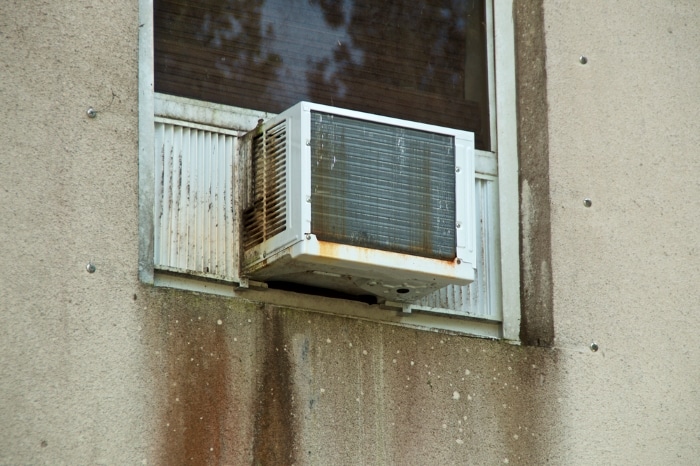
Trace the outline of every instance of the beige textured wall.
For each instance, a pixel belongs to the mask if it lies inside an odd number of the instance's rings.
[[[520,75],[521,118],[531,115],[549,123],[543,131],[521,123],[521,155],[535,158],[525,165],[523,196],[529,262],[527,316],[551,320],[541,327],[530,321],[529,342],[554,343],[553,348],[527,347],[423,331],[140,285],[137,279],[137,3],[82,0],[31,3],[9,0],[0,5],[0,257],[0,464],[505,464],[693,464],[700,455],[700,350],[697,345],[700,269],[698,132],[700,13],[694,1],[602,2],[594,8],[579,2],[544,1],[547,83],[539,65]],[[530,62],[544,63],[537,50],[539,13],[520,6],[521,70]],[[85,117],[89,105],[98,109],[96,120]],[[84,271],[88,260],[97,265],[94,275]],[[597,354],[587,348],[593,339],[601,345]],[[361,306],[326,300],[327,306]],[[591,208],[583,207],[584,196],[594,200]],[[590,59],[585,66],[577,61],[582,53]],[[546,91],[548,113],[542,115]]]
[[[564,375],[560,405],[563,457],[566,462],[628,464],[694,464],[700,455],[700,347],[697,343],[700,312],[700,114],[700,9],[697,1],[545,2],[549,118],[555,336]],[[596,354],[586,354],[586,345],[595,339],[602,349]],[[590,209],[583,206],[584,197],[593,200]],[[578,62],[580,54],[589,58],[585,66]]]
[[[107,463],[138,464],[148,453],[148,412],[142,408],[153,397],[138,303],[132,298],[139,288],[134,267],[137,260],[137,80],[137,2],[41,1],[3,0],[0,7],[0,309],[0,464],[78,464]],[[96,120],[87,119],[85,110],[92,105],[100,112]],[[85,266],[91,259],[97,266],[96,274],[87,274]]]

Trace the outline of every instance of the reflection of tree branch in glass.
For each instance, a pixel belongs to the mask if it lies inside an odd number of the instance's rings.
[[[155,0],[154,5],[155,10],[156,50],[156,91],[223,103],[232,103],[218,94],[235,93],[236,83],[255,80],[255,93],[264,94],[269,84],[277,81],[277,72],[282,62],[281,56],[263,49],[266,43],[274,39],[274,27],[271,23],[263,27],[261,2],[203,0],[179,2]],[[239,106],[245,107],[256,102],[254,98],[247,105],[244,101]]]
[[[478,148],[489,148],[485,17],[483,0],[263,0],[255,2],[235,0],[155,0],[156,32],[156,91],[265,111],[278,112],[304,100],[476,132]]]

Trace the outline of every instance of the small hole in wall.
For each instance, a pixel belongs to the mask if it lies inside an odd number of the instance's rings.
[[[411,291],[407,288],[400,288],[395,291],[400,294],[405,294],[410,292]]]

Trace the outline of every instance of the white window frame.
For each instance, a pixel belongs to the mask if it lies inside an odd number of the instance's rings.
[[[397,324],[502,339],[515,343],[519,343],[520,321],[519,209],[514,27],[513,0],[492,0],[491,8],[487,8],[487,43],[492,151],[477,151],[476,166],[477,176],[495,181],[498,195],[498,241],[500,245],[500,300],[502,322],[452,319],[446,314],[416,313],[409,315],[388,312],[378,319],[376,310],[367,311],[366,306],[343,305],[346,315]],[[323,312],[326,302],[315,297],[306,301],[286,292],[273,291],[261,292],[237,292],[233,286],[176,275],[159,275],[154,268],[154,198],[155,194],[154,127],[157,100],[160,108],[165,105],[175,117],[179,113],[193,111],[180,104],[188,99],[157,99],[154,90],[154,43],[153,0],[139,0],[139,269],[140,280],[146,283],[231,296],[240,296],[244,293],[246,298]],[[256,113],[240,111],[227,122],[221,122],[222,126],[236,127],[242,124],[249,126],[258,118]],[[208,104],[198,109],[206,120],[206,114],[221,115],[208,109]]]

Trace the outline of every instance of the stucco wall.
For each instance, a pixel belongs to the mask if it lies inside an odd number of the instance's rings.
[[[137,80],[137,2],[49,1],[28,2],[9,0],[0,3],[0,236],[0,348],[0,464],[45,464],[134,463],[147,457],[153,427],[147,407],[153,395],[140,303],[133,301],[139,287],[133,267],[137,260]],[[91,105],[99,111],[97,119],[88,119],[85,112]],[[87,261],[93,261],[98,269],[93,275],[86,272]]]
[[[528,317],[527,342],[551,347],[524,346],[439,334],[232,299],[152,287],[138,283],[137,167],[137,2],[68,1],[31,3],[9,0],[0,5],[0,229],[0,346],[0,464],[363,464],[693,464],[700,455],[700,348],[695,344],[700,306],[700,234],[698,135],[700,12],[693,1],[602,2],[593,9],[582,2],[545,1],[543,13],[518,5],[521,136],[521,204],[523,228],[524,312]],[[362,306],[325,299],[326,307]],[[99,114],[90,120],[84,111],[92,105]],[[92,275],[84,269],[89,260],[97,267]],[[595,354],[587,348],[593,340],[601,346]]]
[[[568,460],[587,463],[697,464],[700,445],[700,347],[697,343],[700,311],[700,118],[700,66],[697,48],[700,43],[700,10],[696,1],[680,1],[634,2],[570,2],[546,1],[545,10],[549,115],[552,255],[555,339],[564,374],[560,407],[563,452]],[[602,348],[596,355],[584,355],[586,344],[595,340]],[[591,198],[592,207],[584,208],[583,198]],[[578,62],[581,55],[588,57],[587,65]]]

